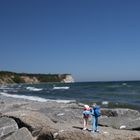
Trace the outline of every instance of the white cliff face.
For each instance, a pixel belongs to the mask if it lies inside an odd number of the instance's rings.
[[[66,83],[73,83],[74,81],[73,77],[71,76],[73,75],[66,75],[65,79],[63,79],[63,82]]]

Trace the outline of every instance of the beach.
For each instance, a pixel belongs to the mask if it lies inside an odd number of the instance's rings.
[[[0,119],[4,118],[8,118],[13,119],[16,123],[18,127],[11,132],[2,135],[2,128],[0,125],[1,135],[1,139],[6,140],[12,140],[19,135],[23,134],[22,139],[42,140],[46,139],[51,140],[57,139],[58,140],[86,140],[84,139],[93,140],[97,140],[95,139],[102,140],[140,140],[140,112],[135,110],[127,109],[118,109],[120,108],[112,109],[101,108],[102,114],[99,121],[100,129],[100,133],[92,134],[89,130],[84,131],[82,130],[83,126],[83,118],[82,116],[83,104],[79,103],[62,103],[54,101],[42,102],[35,101],[31,101],[26,99],[22,99],[7,97],[0,95],[0,111],[1,117]],[[89,120],[89,129],[91,129],[91,125]],[[3,128],[7,128],[3,124]],[[23,131],[25,133],[20,133]]]

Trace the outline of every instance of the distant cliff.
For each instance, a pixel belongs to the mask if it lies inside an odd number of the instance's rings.
[[[22,73],[18,73],[6,71],[0,71],[0,84],[4,84],[17,83],[36,83],[51,82],[60,82],[69,83],[74,82],[74,80],[71,74],[36,74]]]

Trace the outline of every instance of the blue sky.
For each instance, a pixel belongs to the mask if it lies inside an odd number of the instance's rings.
[[[17,72],[40,73],[61,73],[59,74],[67,73],[71,73],[76,81],[93,81],[136,80],[140,80],[140,7],[140,0],[0,0],[0,70],[7,70]]]

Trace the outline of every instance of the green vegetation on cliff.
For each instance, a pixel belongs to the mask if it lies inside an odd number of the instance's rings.
[[[18,73],[6,71],[0,71],[0,84],[5,83],[34,83],[49,82],[63,82],[67,75],[71,75],[69,74],[36,74],[22,73]]]

